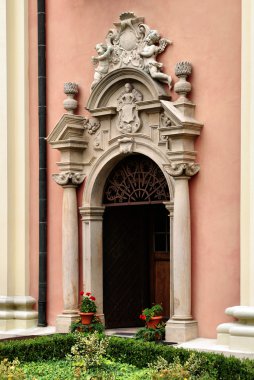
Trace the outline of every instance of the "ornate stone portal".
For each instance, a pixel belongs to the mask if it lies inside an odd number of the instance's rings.
[[[126,154],[139,154],[149,157],[163,172],[170,196],[170,201],[165,203],[170,217],[170,231],[172,242],[170,250],[171,266],[169,295],[171,300],[171,317],[166,326],[166,340],[179,342],[197,337],[197,322],[192,319],[191,310],[191,239],[189,193],[188,180],[199,171],[199,165],[195,163],[196,153],[194,146],[195,139],[200,133],[202,125],[194,119],[195,106],[187,97],[192,85],[186,80],[191,71],[191,63],[183,61],[177,64],[175,73],[179,80],[175,85],[175,91],[180,97],[173,103],[162,84],[171,85],[171,77],[161,71],[161,64],[156,61],[157,55],[163,51],[170,42],[160,37],[159,33],[144,24],[144,19],[128,12],[120,15],[120,22],[114,24],[115,28],[109,31],[104,44],[96,45],[98,57],[93,57],[93,61],[97,63],[91,94],[86,106],[92,117],[88,119],[78,115],[64,114],[48,138],[48,142],[61,152],[61,160],[58,164],[60,171],[59,175],[54,175],[55,180],[64,188],[62,237],[63,267],[64,310],[57,320],[57,331],[67,331],[67,327],[77,312],[78,279],[77,256],[78,248],[76,204],[76,188],[86,176],[82,206],[80,210],[82,221],[83,284],[84,291],[92,291],[98,300],[99,312],[103,317],[103,259],[102,232],[104,207],[103,202],[103,190],[110,172]]]

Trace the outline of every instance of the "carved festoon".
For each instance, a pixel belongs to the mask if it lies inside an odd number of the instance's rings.
[[[151,30],[144,22],[144,18],[135,16],[133,12],[125,12],[120,15],[120,22],[114,24],[114,28],[109,30],[104,43],[97,44],[95,48],[98,55],[92,57],[92,61],[96,65],[94,79],[91,88],[93,89],[98,82],[109,72],[124,67],[131,67],[146,71],[154,79],[167,84],[171,87],[172,80],[170,76],[162,72],[162,63],[157,62],[157,56],[164,51],[171,41],[161,37],[157,30]]]
[[[117,100],[118,122],[117,127],[120,132],[125,133],[133,133],[138,131],[141,125],[141,122],[138,113],[137,109],[136,102],[143,100],[143,95],[137,90],[129,83],[126,83],[124,87],[124,91],[120,95]]]
[[[80,185],[83,181],[86,175],[78,172],[62,172],[58,174],[53,174],[52,176],[56,183],[62,186],[68,185],[72,185],[76,186]]]
[[[84,126],[85,124],[85,129],[87,129],[88,133],[91,134],[91,135],[96,133],[96,132],[100,127],[100,123],[99,119],[98,119],[94,117],[93,117],[89,119],[86,119],[85,123]]]
[[[170,175],[174,177],[185,176],[189,177],[193,176],[198,173],[198,172],[200,169],[200,165],[196,163],[193,162],[189,163],[177,163],[171,162],[170,164],[165,167],[166,172]]]

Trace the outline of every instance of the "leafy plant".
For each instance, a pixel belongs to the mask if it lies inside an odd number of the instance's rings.
[[[97,332],[92,334],[84,335],[78,332],[75,335],[75,344],[71,348],[71,354],[67,354],[66,357],[69,361],[70,360],[75,370],[76,375],[82,371],[86,371],[87,369],[97,367],[101,365],[103,357],[106,355],[106,350],[108,346],[109,342],[109,338],[102,338]]]
[[[138,317],[141,319],[147,322],[149,322],[151,319],[153,317],[162,315],[163,309],[162,305],[161,304],[157,304],[149,308],[145,308],[142,312],[142,314]]]
[[[139,329],[135,336],[135,339],[142,339],[145,341],[150,341],[148,342],[155,341],[159,341],[164,339],[165,337],[165,324],[163,323],[164,324],[160,324],[155,328],[148,328],[146,327]]]
[[[80,311],[86,313],[94,313],[97,311],[97,307],[95,303],[96,298],[93,296],[92,296],[90,292],[87,292],[84,296],[84,292],[82,291],[81,290],[80,294],[82,297],[80,307]]]
[[[0,379],[3,380],[10,380],[8,379],[15,380],[20,380],[25,379],[25,375],[23,370],[20,366],[20,363],[18,359],[17,358],[12,361],[10,361],[6,358],[0,362]]]

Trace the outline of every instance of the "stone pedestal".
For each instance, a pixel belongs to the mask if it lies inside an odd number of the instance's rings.
[[[175,342],[179,343],[183,342],[197,338],[198,334],[198,325],[197,321],[192,320],[190,321],[183,321],[169,320],[166,324],[166,341],[171,342]]]
[[[38,326],[37,325],[38,319],[38,312],[33,310],[35,303],[35,299],[29,296],[0,296],[0,330],[20,329],[24,329]]]

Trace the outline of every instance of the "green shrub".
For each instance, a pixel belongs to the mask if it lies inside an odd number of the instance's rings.
[[[138,330],[138,331],[135,335],[135,339],[141,339],[148,342],[157,341],[163,340],[165,337],[165,324],[161,325],[157,325],[159,326],[155,328],[149,328],[145,327]]]
[[[20,363],[18,359],[14,359],[13,361],[9,361],[8,359],[3,359],[0,363],[0,379],[3,380],[10,380],[8,379],[17,380],[22,380],[26,378],[24,372],[22,368],[20,368]]]

